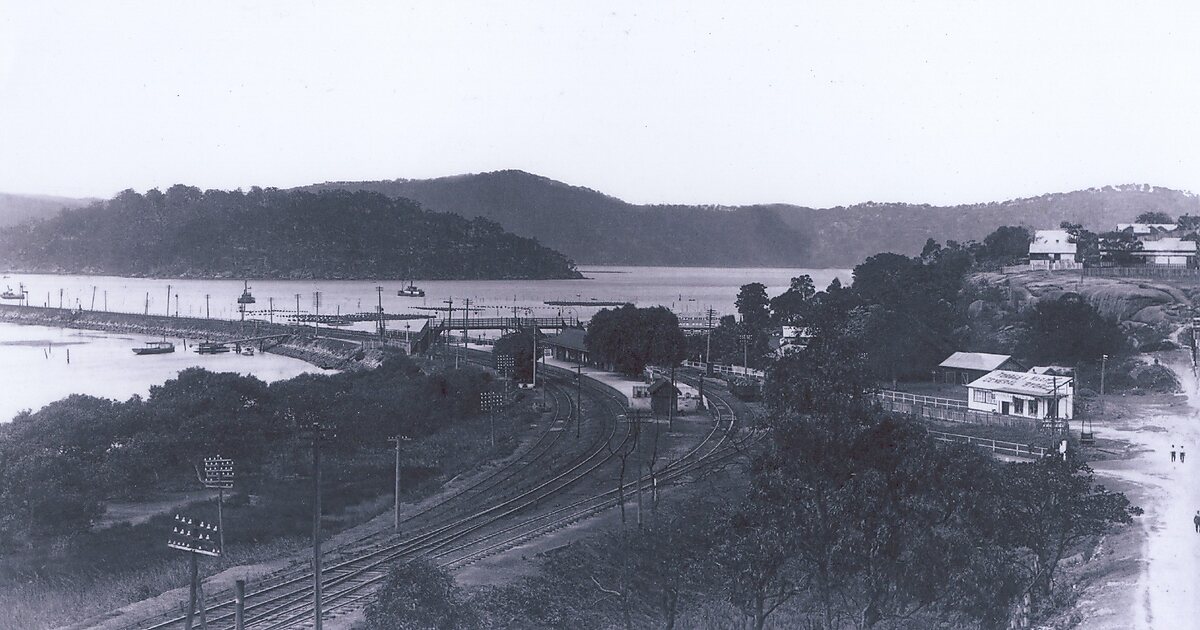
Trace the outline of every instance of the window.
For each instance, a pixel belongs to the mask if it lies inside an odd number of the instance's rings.
[[[1015,414],[1024,414],[1024,399],[1014,398],[1013,401],[1013,409]]]
[[[973,390],[973,397],[975,402],[988,403],[994,403],[994,396],[993,392],[985,390]]]
[[[1029,412],[1031,416],[1036,416],[1038,412],[1038,399],[1032,399],[1029,403]]]

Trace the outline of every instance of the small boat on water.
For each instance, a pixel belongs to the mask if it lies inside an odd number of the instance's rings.
[[[240,297],[239,297],[237,301],[239,305],[254,304],[256,301],[252,294],[250,293],[248,285],[248,281],[244,281],[244,290]]]
[[[425,291],[417,287],[410,281],[407,286],[400,289],[396,294],[400,297],[425,297]]]
[[[231,351],[231,348],[227,345],[223,343],[211,342],[203,342],[197,345],[196,352],[199,354],[214,354],[227,353]]]
[[[255,351],[253,346],[245,346],[241,348],[240,354],[244,356],[255,356]]]
[[[24,288],[24,284],[19,284],[19,292],[13,292],[10,285],[5,291],[0,294],[0,299],[13,300],[23,300],[27,292]]]
[[[175,350],[175,346],[172,342],[166,341],[151,341],[141,347],[133,348],[133,352],[138,355],[147,355],[173,353]]]

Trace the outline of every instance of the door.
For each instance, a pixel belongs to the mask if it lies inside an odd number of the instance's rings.
[[[1004,400],[1001,404],[1001,413],[1007,416],[1010,412],[1010,402]]]

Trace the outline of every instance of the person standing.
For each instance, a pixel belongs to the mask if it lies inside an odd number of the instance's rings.
[[[1194,526],[1197,533],[1200,533],[1200,511],[1199,509],[1193,519]]]
[[[1173,464],[1176,460],[1176,452],[1175,445],[1173,444],[1171,445],[1170,456],[1171,461]]]
[[[1181,464],[1184,463],[1186,454],[1183,445],[1180,445],[1179,454],[1179,461]]]

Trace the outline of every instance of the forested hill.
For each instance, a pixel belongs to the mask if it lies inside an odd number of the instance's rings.
[[[729,207],[670,205],[634,205],[593,190],[518,171],[501,171],[433,179],[360,182],[329,182],[307,186],[304,190],[368,190],[414,200],[429,209],[491,219],[517,234],[534,238],[584,263],[678,265],[851,267],[877,252],[888,251],[910,255],[919,253],[926,239],[967,241],[979,240],[1001,225],[1024,225],[1033,229],[1057,227],[1064,219],[1097,229],[1110,229],[1116,222],[1129,222],[1143,211],[1162,211],[1172,215],[1200,214],[1200,200],[1190,193],[1141,185],[1109,187],[1000,202],[945,206],[892,203],[870,203],[823,209],[784,204]]]
[[[414,202],[367,192],[334,191],[315,193],[253,188],[249,192],[205,190],[176,184],[164,193],[154,189],[143,195],[129,190],[80,210],[66,210],[54,217],[0,230],[0,266],[27,271],[178,277],[490,279],[580,277],[570,259],[529,239],[513,235],[491,221],[426,211]]]

